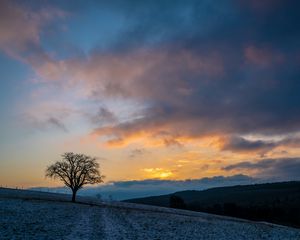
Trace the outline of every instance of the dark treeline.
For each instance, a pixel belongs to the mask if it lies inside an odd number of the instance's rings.
[[[286,182],[282,183],[275,183],[228,187],[215,188],[202,191],[187,191],[179,192],[169,195],[165,195],[138,199],[127,200],[130,202],[141,203],[153,205],[198,211],[241,218],[258,221],[264,221],[296,227],[300,227],[300,182]]]
[[[300,227],[300,207],[294,206],[293,204],[289,205],[286,201],[281,202],[280,199],[276,199],[271,203],[267,203],[260,205],[240,205],[235,202],[228,202],[220,204],[216,204],[203,206],[202,207],[200,201],[199,203],[195,202],[191,204],[186,204],[182,199],[180,207],[176,206],[175,208],[187,209],[188,210],[204,212],[235,217],[241,218],[258,221],[266,221],[274,223],[286,225],[296,227]],[[171,208],[175,206],[170,205]]]

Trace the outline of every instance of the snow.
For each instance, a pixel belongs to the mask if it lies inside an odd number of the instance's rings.
[[[233,218],[195,212],[127,203],[119,202],[101,202],[94,198],[86,198],[82,197],[78,198],[79,203],[70,203],[70,195],[37,192],[31,191],[4,189],[0,189],[0,239],[101,239],[105,240],[138,239],[146,240],[165,239],[179,240],[190,239],[230,239],[300,239],[300,229],[290,228],[271,224],[255,222]]]

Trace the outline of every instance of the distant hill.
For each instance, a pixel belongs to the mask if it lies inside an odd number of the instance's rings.
[[[266,221],[298,227],[300,227],[300,182],[293,181],[295,182],[284,182],[236,186],[214,188],[201,191],[183,191],[172,194],[126,200],[126,202],[139,203],[158,206],[184,208],[190,210],[199,211],[248,219],[253,220]],[[179,205],[175,203],[176,199],[182,202]]]

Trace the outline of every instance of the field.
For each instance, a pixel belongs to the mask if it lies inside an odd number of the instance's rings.
[[[78,198],[79,202],[74,204],[68,201],[71,196],[60,194],[54,194],[20,190],[0,189],[0,239],[109,239],[113,240],[124,239],[141,239],[145,240],[164,239],[240,239],[300,239],[300,230],[266,223],[253,222],[234,218],[224,217],[204,213],[135,204],[131,203],[111,202],[101,202],[92,198]]]

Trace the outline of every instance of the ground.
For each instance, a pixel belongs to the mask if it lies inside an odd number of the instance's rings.
[[[69,196],[63,195],[16,190],[0,189],[0,239],[105,239],[113,240],[126,239],[159,240],[170,239],[174,240],[181,239],[232,239],[236,240],[241,239],[300,239],[300,229],[295,229],[271,224],[254,222],[232,218],[224,217],[202,213],[147,206],[135,204],[114,202],[100,202],[91,198],[79,198],[79,203],[74,203],[68,202]]]

